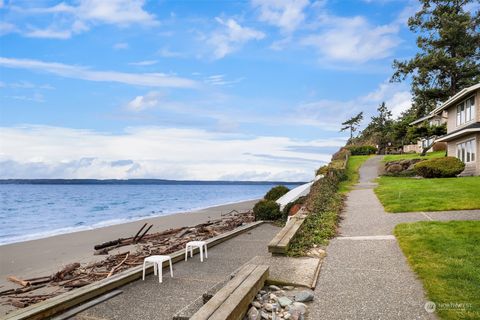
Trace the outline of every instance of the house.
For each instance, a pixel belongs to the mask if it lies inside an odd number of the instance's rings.
[[[416,144],[403,145],[403,152],[411,152],[422,153],[423,149],[431,145],[431,148],[428,149],[427,152],[446,150],[446,143],[442,142],[434,141],[435,137],[431,137],[427,139],[419,139]],[[432,112],[426,116],[418,119],[410,123],[409,125],[414,126],[421,126],[427,124],[427,123],[431,126],[438,126],[447,123],[447,112],[441,112],[437,114]]]
[[[446,112],[447,116],[447,134],[437,139],[438,142],[447,142],[447,152],[448,156],[457,157],[465,163],[465,169],[462,175],[480,175],[480,159],[478,152],[480,149],[480,83],[462,90],[450,98],[434,110],[432,113],[438,115]]]

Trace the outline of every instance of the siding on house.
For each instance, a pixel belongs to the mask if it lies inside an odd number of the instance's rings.
[[[465,164],[465,170],[460,174],[463,176],[480,175],[480,163],[478,151],[480,150],[480,133],[474,133],[476,134],[467,135],[457,139],[448,142],[447,155],[453,157],[457,157],[457,144],[470,140],[473,138],[476,139],[476,155],[475,162],[470,162]]]

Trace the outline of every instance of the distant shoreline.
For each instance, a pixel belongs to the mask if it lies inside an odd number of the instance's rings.
[[[216,180],[179,180],[157,179],[0,179],[0,184],[42,184],[63,185],[61,184],[70,185],[92,185],[96,184],[101,185],[177,185],[249,185],[286,184],[301,184],[306,183],[301,181],[290,182],[286,181],[238,181]]]

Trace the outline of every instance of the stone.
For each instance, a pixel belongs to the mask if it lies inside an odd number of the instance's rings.
[[[278,301],[278,297],[274,294],[272,292],[269,296],[269,299],[276,301]]]
[[[261,309],[262,306],[260,302],[256,301],[254,301],[252,302],[252,306],[253,306],[258,309]]]
[[[273,311],[273,305],[269,303],[265,303],[267,304],[264,304],[264,309],[270,312]]]
[[[261,318],[261,319],[265,319],[268,320],[269,318],[269,316],[266,312],[262,311],[260,312]]]
[[[259,293],[261,295],[263,295],[267,293],[267,291],[265,290],[260,290]]]
[[[283,289],[289,291],[294,290],[294,287],[292,286],[283,286]]]
[[[260,313],[253,305],[249,310],[247,314],[248,320],[260,320]]]
[[[291,314],[289,312],[285,312],[287,313],[284,313],[283,318],[287,320],[291,318]]]
[[[294,310],[299,312],[300,314],[301,315],[306,314],[308,310],[308,307],[304,304],[300,302],[293,302],[291,306],[290,304],[290,311],[292,311]]]
[[[391,164],[386,168],[386,172],[391,173],[398,173],[402,171],[403,171],[403,166],[399,164]]]
[[[301,291],[296,294],[295,295],[295,301],[300,302],[306,302],[311,301],[314,299],[314,295],[312,291],[306,290],[302,290],[304,291]]]
[[[282,306],[280,307],[285,307],[292,304],[293,302],[293,301],[286,297],[281,297],[278,299],[278,303]]]
[[[275,291],[280,291],[281,290],[278,286],[272,285],[270,285],[269,288],[270,290]]]
[[[292,310],[289,312],[290,316],[289,319],[294,320],[299,320],[299,319],[301,315],[299,311],[297,310]]]

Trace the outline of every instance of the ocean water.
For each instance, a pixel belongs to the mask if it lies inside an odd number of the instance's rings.
[[[81,184],[77,185],[69,184],[0,184],[0,245],[5,244],[41,238],[53,235],[85,230],[147,218],[194,210],[218,205],[261,198],[275,184],[195,184],[137,184],[133,185],[123,184]],[[291,188],[296,185],[286,185]]]

